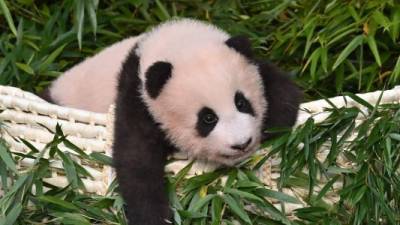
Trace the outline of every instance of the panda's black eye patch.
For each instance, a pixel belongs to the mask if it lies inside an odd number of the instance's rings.
[[[248,100],[243,94],[242,92],[238,91],[235,94],[234,99],[235,105],[238,111],[243,113],[247,113],[253,116],[255,116],[254,110],[251,104]]]
[[[218,117],[215,112],[211,109],[207,107],[203,107],[198,113],[197,115],[198,119],[197,120],[196,129],[198,133],[201,137],[206,137],[214,128],[218,122]]]

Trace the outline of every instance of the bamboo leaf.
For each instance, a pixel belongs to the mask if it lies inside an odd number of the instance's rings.
[[[237,195],[238,197],[247,199],[253,201],[259,202],[263,202],[263,199],[251,193],[235,189],[229,188],[224,189],[225,193],[228,193],[232,195]]]
[[[301,201],[294,197],[286,194],[284,193],[264,188],[262,189],[257,189],[256,192],[257,193],[266,197],[268,197],[276,199],[280,201],[285,202],[296,204],[301,204]]]
[[[75,18],[76,16],[77,32],[77,37],[78,41],[79,49],[82,49],[82,42],[83,30],[85,11],[84,12],[85,7],[84,2],[87,0],[76,0],[76,7],[75,12],[76,10]]]
[[[223,205],[223,203],[222,199],[218,196],[216,196],[216,197],[212,199],[211,206],[212,210],[211,213],[212,221],[212,225],[217,225],[221,224],[221,219],[223,215],[222,209]]]
[[[396,63],[393,70],[391,80],[392,83],[397,83],[400,79],[400,55],[397,59]]]
[[[170,19],[171,17],[166,8],[162,3],[160,0],[157,0],[155,1],[157,6],[160,10],[161,11],[162,19],[165,20]]]
[[[112,159],[111,157],[106,155],[102,153],[96,152],[92,152],[90,155],[91,159],[97,161],[105,165],[107,165],[111,166],[112,164]]]
[[[8,214],[5,218],[4,225],[14,225],[16,221],[20,215],[22,211],[22,207],[21,203],[16,203]]]
[[[15,36],[17,36],[17,30],[16,28],[12,17],[5,1],[6,0],[0,0],[0,8],[2,11],[4,15],[10,29]]]
[[[49,203],[57,205],[66,209],[72,210],[75,211],[79,211],[79,208],[77,207],[73,204],[57,197],[53,196],[43,195],[38,197],[38,200]]]
[[[389,19],[381,12],[377,10],[375,11],[374,12],[372,17],[376,23],[382,26],[386,29],[388,29],[390,25]]]
[[[16,65],[17,67],[30,75],[34,75],[35,73],[33,69],[28,65],[23,63],[16,63]]]
[[[321,64],[322,68],[325,73],[328,73],[328,51],[326,47],[321,47]]]
[[[39,68],[40,73],[41,72],[48,68],[50,64],[54,62],[57,57],[61,54],[66,45],[65,43],[64,45],[63,45],[59,47],[50,54],[41,64]]]
[[[368,102],[360,97],[352,93],[347,92],[343,93],[348,96],[358,103],[366,107],[370,110],[372,111],[374,110],[374,106],[373,106]]]
[[[333,68],[331,69],[335,70],[355,49],[355,48],[359,46],[363,43],[364,37],[363,35],[358,35],[347,45],[345,49],[341,52],[333,65]]]
[[[381,62],[380,54],[379,54],[377,46],[375,39],[375,37],[370,35],[368,35],[367,37],[366,35],[367,42],[369,47],[375,58],[375,60],[379,67],[381,67],[382,63]]]
[[[0,142],[0,156],[1,160],[5,163],[5,165],[15,173],[17,173],[16,165],[13,158],[11,157],[10,152],[9,152],[7,147],[5,146],[3,142]]]
[[[96,7],[95,0],[86,0],[85,3],[85,8],[87,11],[89,15],[89,17],[93,31],[93,35],[97,36],[96,35],[97,31],[97,24]]]
[[[222,197],[226,204],[229,206],[233,213],[235,213],[238,217],[244,221],[249,224],[253,224],[252,223],[248,215],[244,209],[242,205],[229,195],[225,194],[227,195],[223,195]]]

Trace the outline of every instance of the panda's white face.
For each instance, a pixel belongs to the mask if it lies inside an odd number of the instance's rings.
[[[171,142],[180,149],[187,152],[193,157],[209,160],[227,165],[231,165],[249,156],[259,145],[263,118],[266,108],[262,82],[256,66],[248,62],[243,56],[223,45],[218,45],[191,51],[191,55],[176,61],[170,59],[172,67],[171,76],[163,87],[160,94],[156,98],[152,98],[146,93],[143,97],[156,121],[160,123],[162,128],[166,133]]]
[[[232,164],[243,159],[253,152],[259,142],[260,131],[257,119],[251,104],[240,92],[236,92],[235,97],[232,96],[232,104],[228,104],[224,106],[213,108],[204,107],[199,110],[195,128],[198,134],[203,140],[199,139],[200,142],[203,142],[204,148],[198,152],[199,156],[226,164]],[[203,157],[203,153],[207,153]]]

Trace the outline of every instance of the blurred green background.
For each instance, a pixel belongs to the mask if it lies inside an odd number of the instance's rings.
[[[259,56],[275,63],[290,72],[307,93],[306,99],[313,99],[337,95],[345,91],[352,92],[363,92],[392,87],[400,81],[400,47],[399,43],[400,21],[400,4],[394,0],[276,0],[196,0],[192,1],[176,0],[172,1],[118,0],[76,0],[54,1],[15,0],[11,1],[0,0],[1,11],[0,20],[0,84],[13,85],[31,91],[39,92],[62,72],[107,46],[128,36],[140,34],[163,21],[176,17],[189,17],[205,20],[217,25],[234,35],[243,34],[250,38]]]

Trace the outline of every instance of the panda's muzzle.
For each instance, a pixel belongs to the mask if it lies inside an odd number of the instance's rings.
[[[231,148],[235,150],[242,151],[246,149],[248,147],[252,140],[252,138],[250,138],[245,142],[240,144],[232,145]]]

